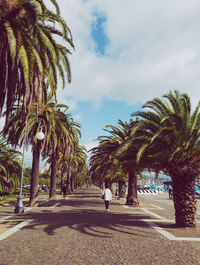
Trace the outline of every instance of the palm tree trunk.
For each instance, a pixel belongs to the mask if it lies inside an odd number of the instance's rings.
[[[115,192],[113,191],[115,191],[114,184],[112,181],[110,184],[110,188],[113,195],[114,195]]]
[[[62,169],[61,172],[61,188],[60,186],[61,193],[62,195],[64,183],[64,173]]]
[[[103,189],[105,188],[105,184],[102,182],[100,182],[99,185],[100,189],[104,190]]]
[[[130,169],[128,173],[129,177],[128,182],[128,193],[126,201],[126,205],[136,206],[140,204],[139,203],[137,196],[137,171],[134,169]]]
[[[179,177],[175,176],[177,177],[172,178],[173,190],[173,198],[175,211],[175,215],[176,225],[180,227],[196,227],[196,219],[195,221],[196,209],[195,191],[194,187],[195,183],[195,179],[192,180],[184,176]]]
[[[70,193],[71,191],[70,184],[71,170],[71,166],[69,166],[69,169],[67,173],[67,184],[66,182],[67,186],[67,192]]]
[[[33,156],[32,169],[31,182],[30,195],[29,206],[36,207],[38,206],[38,194],[39,176],[39,168],[40,158],[41,144],[38,140],[37,142],[33,147]]]
[[[71,176],[71,191],[73,192],[75,188],[75,176],[74,172]]]
[[[125,180],[121,180],[118,182],[119,188],[119,198],[123,198],[126,197],[126,181]]]
[[[51,178],[50,188],[49,195],[49,199],[52,200],[56,198],[56,183],[57,167],[57,157],[56,152],[55,152],[52,157],[51,168],[51,175],[50,180]]]

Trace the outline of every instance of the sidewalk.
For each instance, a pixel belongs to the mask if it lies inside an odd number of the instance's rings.
[[[101,190],[94,186],[92,186],[88,189],[81,190],[76,193],[69,196],[67,200],[62,199],[48,202],[37,208],[33,209],[22,215],[16,216],[10,220],[31,222],[18,231],[0,242],[0,265],[58,265],[122,265],[159,264],[163,265],[168,264],[192,265],[200,264],[200,241],[171,240],[154,228],[151,223],[168,226],[164,228],[165,232],[168,228],[176,230],[165,216],[165,211],[155,207],[141,200],[141,207],[136,208],[123,206],[123,201],[115,199],[112,201],[110,213],[106,213],[103,201],[101,198]],[[181,236],[179,234],[173,237],[176,238]]]

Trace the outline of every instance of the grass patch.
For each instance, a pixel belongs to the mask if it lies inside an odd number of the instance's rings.
[[[19,195],[10,194],[5,196],[0,196],[0,205],[3,204],[8,203],[14,201],[16,201],[18,196]],[[23,198],[27,198],[29,196],[23,196]]]

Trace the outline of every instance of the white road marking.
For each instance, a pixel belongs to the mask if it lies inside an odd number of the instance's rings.
[[[181,241],[200,241],[200,238],[196,237],[197,238],[187,237],[177,237],[168,232],[161,227],[154,223],[155,221],[155,219],[153,223],[152,220],[144,220],[144,222],[145,222],[151,227],[164,236],[168,239],[170,240]],[[156,220],[159,221],[160,223],[160,220]]]
[[[27,208],[23,211],[26,212],[32,209],[32,207],[28,207],[30,208]]]
[[[174,220],[164,220],[166,221],[155,219],[140,219],[140,221],[148,222],[147,221],[150,223],[151,222],[155,223],[153,222],[159,222],[160,223],[162,222],[167,223],[165,222],[170,223],[174,223]],[[138,220],[138,219],[137,218],[137,220]]]
[[[3,221],[10,218],[14,216],[14,214],[12,215],[6,216],[2,218],[0,218],[0,221]]]
[[[149,204],[156,208],[162,210],[164,210],[164,208],[162,208],[156,205],[153,204]]]
[[[14,216],[16,216],[21,214],[23,213],[18,213],[20,214],[14,214],[10,215],[0,218],[0,221],[3,221],[8,219]],[[43,201],[38,204],[42,205],[50,200],[48,199],[40,199]],[[24,208],[24,213],[25,213],[31,210],[32,209],[34,208],[30,207],[28,208]],[[57,206],[58,205],[54,206],[56,205],[53,206],[48,208],[53,208]]]
[[[17,213],[19,214],[14,214],[10,215],[0,218],[0,221],[6,220],[14,216],[20,215],[24,213]],[[26,212],[32,209],[33,208],[28,208],[24,209],[24,212]]]
[[[156,208],[162,210],[163,210],[165,209],[158,206],[151,204],[149,204],[153,206],[153,208],[151,207],[146,207],[141,209],[151,209],[154,210]],[[125,208],[129,208],[136,209],[140,209],[142,208],[140,207],[130,207],[126,205],[121,205]]]
[[[180,241],[195,241],[199,242],[200,240],[200,238],[184,237],[177,237],[168,232],[163,228],[156,224],[154,223],[159,222],[167,222],[174,223],[174,220],[170,220],[163,217],[148,210],[149,208],[144,208],[134,207],[133,210],[137,208],[137,209],[141,209],[142,211],[147,213],[159,219],[149,219],[151,220],[145,219],[136,219],[136,221],[142,221],[146,223],[152,228],[156,230],[157,232],[161,234],[169,240]],[[137,214],[140,212],[132,211],[128,213]],[[159,209],[162,209],[163,211],[163,208],[150,204],[153,206]],[[132,208],[125,205],[122,206],[125,208]],[[200,222],[198,222],[196,223],[200,223]],[[140,213],[141,215],[141,212]]]
[[[144,212],[142,211],[134,211],[136,212],[130,211],[132,212],[128,211],[130,212],[124,212],[130,214],[135,214],[133,215],[138,214],[144,214]]]
[[[7,231],[1,234],[0,235],[0,240],[2,240],[8,237],[13,234],[19,230],[23,227],[29,224],[32,220],[33,219],[30,219],[26,220],[21,223],[17,225],[12,228],[11,228]]]
[[[59,203],[57,203],[52,206],[48,208],[54,208],[59,205],[61,204]]]
[[[159,226],[153,222],[152,222],[148,220],[144,221],[151,227],[164,236],[168,239],[171,240],[176,240],[176,237],[171,234],[163,229],[163,228]]]
[[[45,203],[49,201],[49,199],[44,199],[46,200],[42,200],[42,202],[39,202],[39,205],[43,205]]]
[[[150,211],[145,208],[142,208],[143,211],[159,219],[165,221],[169,219],[166,218],[161,216],[154,213]]]

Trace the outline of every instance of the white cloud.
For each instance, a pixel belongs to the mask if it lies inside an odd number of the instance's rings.
[[[98,146],[98,142],[96,141],[92,141],[94,142],[91,142],[85,145],[87,152],[88,152],[93,148]]]
[[[73,99],[66,96],[67,90],[69,90],[69,88],[71,84],[67,84],[65,88],[64,89],[59,87],[57,91],[57,94],[56,95],[58,104],[64,104],[68,106],[69,108],[70,113],[72,110],[76,109],[77,105],[77,101]]]
[[[94,142],[91,142],[85,145],[85,147],[87,151],[87,158],[88,164],[91,156],[91,152],[89,151],[93,148],[98,146],[98,142],[96,141],[92,141]]]
[[[151,99],[155,96],[160,96],[168,92],[169,89],[178,89],[191,95],[192,100],[195,101],[198,90],[200,86],[199,74],[200,64],[200,38],[198,26],[200,22],[199,14],[200,2],[196,0],[171,0],[167,1],[153,0],[143,0],[139,1],[127,0],[122,3],[121,0],[88,0],[64,1],[58,0],[61,12],[72,32],[76,49],[70,58],[72,67],[72,84],[66,87],[64,94],[70,97],[75,101],[85,100],[89,100],[98,106],[103,98],[118,100],[124,100],[132,104],[145,101]],[[91,26],[95,19],[95,13],[100,13],[105,15],[107,20],[104,24],[104,29],[107,35],[109,41],[106,51],[106,56],[101,57],[96,54],[94,41],[91,36]]]
[[[78,122],[82,121],[81,120],[82,115],[79,113],[74,115],[73,116],[74,121]]]

